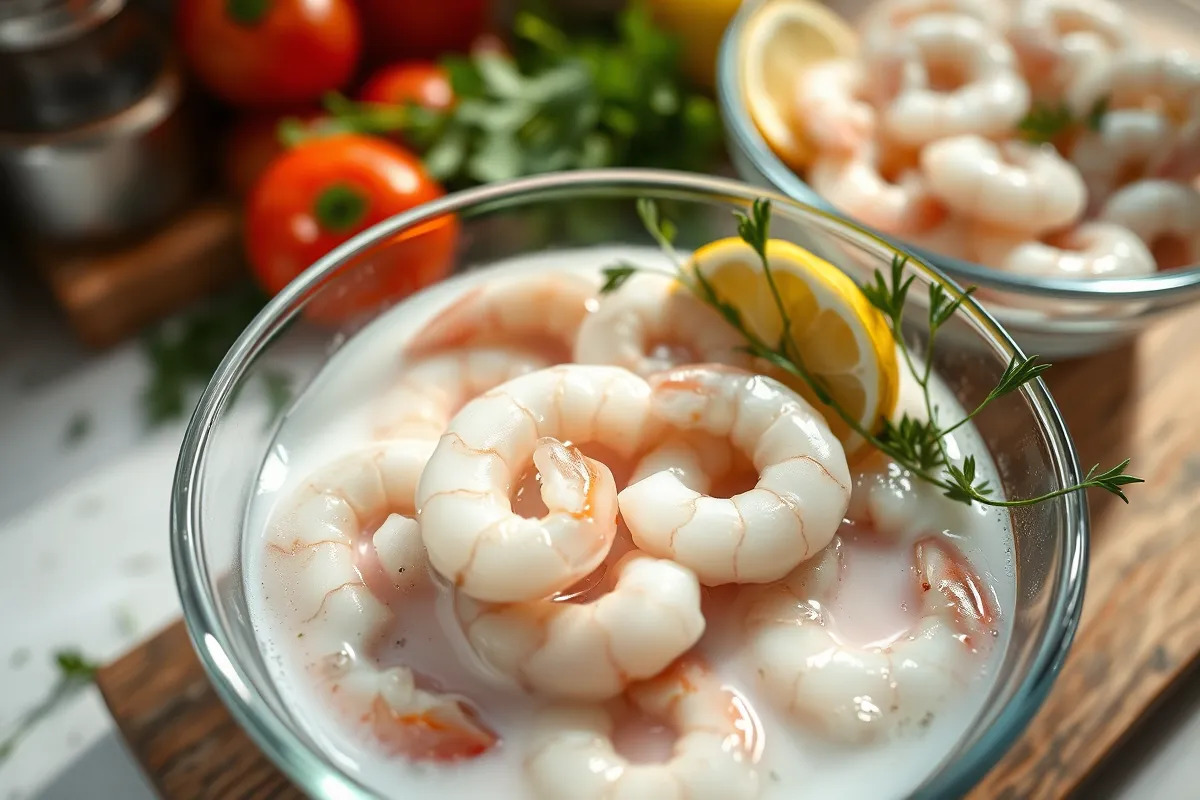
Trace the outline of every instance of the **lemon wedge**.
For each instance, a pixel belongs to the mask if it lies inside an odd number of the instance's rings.
[[[806,370],[823,380],[835,402],[868,431],[877,431],[885,418],[889,418],[895,409],[899,388],[899,372],[895,343],[886,319],[867,300],[853,280],[835,266],[789,241],[769,240],[766,251],[772,274],[791,327],[791,339]],[[687,268],[698,270],[721,300],[735,306],[748,330],[771,346],[779,342],[784,324],[757,252],[741,239],[730,237],[705,245],[694,253]],[[809,386],[801,378],[779,371],[769,373],[800,394],[822,413],[850,456],[861,450],[865,442],[832,410],[819,402]]]
[[[740,52],[744,54],[741,75],[742,88],[750,117],[770,147],[793,169],[804,168],[812,156],[812,149],[797,130],[792,111],[796,77],[814,64],[834,58],[855,56],[858,49],[857,35],[842,18],[824,6],[810,0],[773,0],[764,4],[747,22],[741,34]]]

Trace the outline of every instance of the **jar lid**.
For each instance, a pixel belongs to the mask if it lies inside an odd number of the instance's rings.
[[[76,38],[116,15],[125,5],[125,0],[5,0],[0,5],[0,51],[21,51],[49,47]]]

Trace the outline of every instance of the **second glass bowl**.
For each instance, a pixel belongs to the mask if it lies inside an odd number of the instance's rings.
[[[1134,278],[1107,278],[1091,280],[1052,279],[1022,276],[896,242],[965,285],[1012,296],[1016,305],[1027,300],[1029,308],[983,302],[1024,350],[1051,358],[1081,356],[1110,349],[1130,338],[1167,313],[1200,300],[1200,265]],[[746,0],[725,32],[718,59],[717,92],[730,157],[739,176],[752,184],[774,188],[803,203],[844,216],[780,159],[762,136],[748,113],[741,78],[743,60],[742,35],[748,21],[763,5],[777,0]],[[1138,3],[1122,1],[1132,14],[1153,15],[1162,29],[1200,30],[1200,14],[1194,5],[1180,0],[1148,0]],[[824,4],[852,24],[876,0],[829,0]],[[1057,306],[1070,309],[1069,313],[1048,313],[1039,309]]]

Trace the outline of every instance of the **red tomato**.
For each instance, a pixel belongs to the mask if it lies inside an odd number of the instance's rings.
[[[258,179],[270,164],[286,150],[278,135],[281,122],[289,118],[295,118],[303,125],[309,126],[326,117],[320,109],[304,107],[292,110],[275,112],[265,111],[251,112],[241,117],[234,123],[227,136],[222,167],[222,177],[227,189],[240,199],[247,196]]]
[[[355,134],[341,134],[306,141],[280,156],[263,175],[251,195],[246,210],[246,251],[255,275],[265,290],[274,294],[331,249],[378,222],[441,196],[444,190],[427,176],[415,155],[387,141]],[[459,230],[456,218],[449,216],[431,220],[418,228],[402,232],[369,256],[370,262],[331,279],[336,284],[306,308],[311,319],[334,323],[360,312],[400,298],[441,278],[451,267]]]
[[[410,101],[434,110],[444,110],[450,108],[456,99],[448,76],[442,68],[434,63],[422,61],[400,62],[380,69],[367,80],[360,93],[360,98],[363,102],[403,105]]]
[[[213,93],[231,104],[246,106],[275,106],[316,101],[327,91],[338,89],[348,81],[356,66],[360,48],[360,29],[352,1],[346,0],[180,0],[177,10],[177,23],[183,50],[196,76]]]
[[[446,51],[466,52],[475,38],[488,29],[491,15],[490,0],[358,0],[368,48],[377,63],[406,58],[433,58]]]

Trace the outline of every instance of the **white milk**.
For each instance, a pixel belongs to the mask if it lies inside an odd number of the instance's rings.
[[[445,594],[400,608],[384,657],[434,679],[436,686],[471,698],[503,742],[479,758],[451,765],[417,764],[377,754],[363,734],[336,718],[313,689],[296,629],[283,628],[269,598],[263,597],[264,532],[273,510],[310,472],[370,441],[377,400],[396,378],[402,343],[438,311],[476,281],[514,272],[569,268],[592,272],[621,258],[645,265],[663,263],[658,251],[638,248],[601,248],[521,258],[481,273],[461,275],[401,304],[349,340],[291,409],[262,468],[258,489],[247,513],[245,543],[246,587],[252,623],[280,692],[303,727],[333,760],[381,795],[411,798],[528,797],[523,771],[528,724],[538,702],[490,685],[475,668],[450,613]],[[709,628],[700,646],[721,678],[748,697],[761,720],[766,740],[759,769],[763,798],[875,798],[904,796],[926,778],[953,747],[983,705],[1007,639],[1015,589],[1007,513],[961,507],[950,526],[940,517],[942,504],[931,504],[921,528],[933,532],[948,528],[990,590],[1000,613],[997,635],[988,654],[977,661],[978,675],[968,691],[932,721],[921,738],[856,748],[834,746],[805,731],[774,710],[755,683],[755,668],[737,639],[744,625],[721,599],[730,595],[725,589],[710,593],[705,608]],[[848,562],[841,594],[834,606],[840,634],[861,643],[898,634],[914,617],[906,604],[911,585],[911,540],[876,548],[862,542],[853,529],[844,528]],[[998,486],[994,466],[968,425],[951,446],[976,455],[979,472]],[[956,407],[950,394],[939,388],[937,402],[944,410]]]

